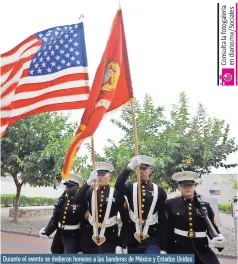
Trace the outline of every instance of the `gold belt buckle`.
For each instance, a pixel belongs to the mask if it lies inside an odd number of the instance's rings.
[[[97,226],[99,228],[103,228],[103,223],[98,223]]]
[[[195,238],[196,237],[196,233],[193,231],[189,231],[188,233],[188,237],[191,238]]]

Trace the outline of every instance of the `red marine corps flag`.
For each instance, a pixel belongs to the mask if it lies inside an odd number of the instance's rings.
[[[86,138],[92,136],[98,127],[105,113],[113,110],[131,101],[133,97],[130,73],[127,50],[122,14],[121,10],[118,10],[112,26],[110,35],[108,40],[107,45],[96,73],[85,111],[81,120],[81,123],[70,146],[67,154],[65,160],[62,172],[61,174],[63,178],[67,179],[73,166],[74,159],[82,141]]]

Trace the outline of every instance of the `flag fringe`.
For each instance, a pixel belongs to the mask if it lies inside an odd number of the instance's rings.
[[[134,101],[134,98],[130,98],[130,100],[122,105],[116,108],[109,112],[107,112],[106,111],[105,116],[109,116],[114,114],[122,110],[126,107],[132,102]]]

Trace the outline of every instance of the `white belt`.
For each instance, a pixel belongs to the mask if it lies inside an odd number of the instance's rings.
[[[117,216],[113,216],[113,217],[106,219],[105,218],[103,223],[101,223],[101,227],[99,228],[105,228],[113,226],[117,224]],[[91,214],[89,212],[89,219],[88,219],[90,224],[93,226],[95,225],[95,221],[94,223],[93,218]]]
[[[153,225],[157,223],[158,223],[158,214],[157,211],[154,215],[150,215],[152,216],[148,219],[148,217],[146,221],[145,219],[145,225],[149,225],[147,226]],[[135,223],[138,222],[138,219],[135,214],[131,209],[129,212],[130,219]]]
[[[198,238],[207,237],[207,233],[205,232],[200,232],[186,231],[175,228],[174,230],[174,234],[175,233],[182,236],[193,238]]]
[[[65,227],[62,229],[67,230],[75,230],[80,228],[80,224],[76,224],[78,225],[62,225]],[[61,228],[62,228],[62,227],[61,223],[58,223],[58,227]]]

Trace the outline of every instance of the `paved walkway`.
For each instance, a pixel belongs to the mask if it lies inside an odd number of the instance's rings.
[[[1,208],[1,229],[4,230],[13,230],[19,232],[27,233],[32,234],[38,234],[40,229],[43,227],[45,227],[49,221],[51,217],[51,215],[37,216],[33,217],[21,218],[20,217],[18,223],[13,223],[11,218],[8,217],[9,208]]]
[[[223,234],[227,241],[227,244],[223,251],[220,253],[230,255],[237,256],[237,250],[238,252],[234,228],[234,219],[231,215],[223,213],[220,213],[221,228],[220,226],[219,229],[222,235]]]
[[[52,241],[51,239],[43,239],[35,237],[29,236],[12,234],[8,233],[1,232],[1,241],[2,239],[1,248],[1,253],[4,254],[51,254],[50,249]]]

